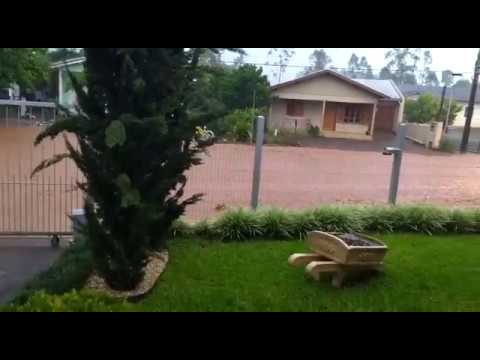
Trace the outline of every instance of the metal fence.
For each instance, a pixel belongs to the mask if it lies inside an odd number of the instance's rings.
[[[396,143],[393,134],[378,134],[373,141],[364,141],[303,137],[297,139],[301,146],[263,145],[259,187],[259,207],[273,206],[288,209],[303,209],[328,204],[384,204],[388,202],[393,159],[383,154],[384,147]],[[82,175],[72,161],[65,161],[30,178],[31,171],[43,160],[66,150],[62,136],[35,147],[31,144],[42,127],[0,127],[0,234],[66,234],[72,231],[69,216],[75,208],[83,208],[83,195],[76,185],[78,181],[82,181]],[[450,206],[480,206],[480,157],[476,154],[449,154],[427,149],[423,146],[407,141],[401,167],[397,203],[429,203]],[[219,216],[228,209],[241,207],[250,208],[251,204],[255,151],[255,144],[223,143],[219,141],[203,155],[203,164],[194,167],[187,172],[187,182],[185,197],[198,193],[205,194],[201,201],[187,208],[184,219],[194,221]]]
[[[81,192],[76,183],[82,180],[82,176],[75,164],[70,160],[64,161],[31,177],[32,171],[41,161],[66,150],[63,138],[46,141],[35,148],[32,142],[43,127],[16,127],[0,128],[0,142],[1,146],[0,159],[1,166],[0,171],[0,235],[36,235],[71,234],[72,230],[70,218],[73,209],[83,206]]]
[[[55,103],[49,102],[37,102],[21,100],[0,100],[0,128],[9,127],[21,127],[44,126],[56,120],[56,107]]]
[[[377,133],[373,141],[315,138],[304,135],[297,136],[300,146],[278,145],[263,145],[259,194],[259,207],[277,207],[297,210],[331,204],[356,204],[354,205],[388,204],[394,156],[384,154],[385,147],[397,144],[397,138],[392,133]],[[397,204],[432,204],[451,207],[461,207],[480,206],[480,157],[476,154],[454,154],[428,149],[407,139],[403,152],[396,200]],[[209,148],[210,155],[204,157],[204,163],[191,169],[187,174],[188,180],[186,190],[189,195],[197,192],[206,194],[203,200],[187,209],[185,219],[194,220],[216,217],[228,209],[241,207],[249,208],[252,190],[255,145],[218,143]]]

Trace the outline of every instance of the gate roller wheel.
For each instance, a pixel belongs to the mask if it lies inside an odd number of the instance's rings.
[[[51,246],[54,248],[58,248],[60,243],[60,237],[58,235],[54,234],[53,236],[52,234],[52,237],[50,241],[51,242]]]

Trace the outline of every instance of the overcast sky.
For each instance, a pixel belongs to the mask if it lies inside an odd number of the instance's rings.
[[[478,50],[478,48],[429,48],[432,55],[432,60],[431,69],[437,71],[437,75],[440,80],[441,76],[441,71],[449,69],[455,72],[463,72],[467,78],[471,78],[473,74],[473,70]],[[388,49],[386,48],[323,48],[332,59],[330,66],[335,66],[339,68],[345,68],[352,53],[360,57],[365,56],[376,74],[386,63],[384,56]],[[247,55],[245,58],[245,62],[264,63],[269,60],[268,55],[269,48],[245,48]],[[289,65],[296,65],[307,66],[310,64],[309,59],[310,54],[316,49],[313,48],[295,48],[295,55],[290,59]],[[303,68],[292,67],[288,67],[282,81],[293,79]],[[264,66],[264,72],[268,74],[271,82],[275,84],[276,80],[272,76],[272,69],[277,69],[270,66]],[[231,61],[238,55],[227,52],[223,54],[223,61]],[[270,63],[274,60],[270,57]]]

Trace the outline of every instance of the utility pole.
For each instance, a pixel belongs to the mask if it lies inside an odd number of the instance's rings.
[[[443,86],[441,99],[440,106],[439,110],[437,114],[437,121],[440,121],[443,108],[444,101],[447,87],[446,83],[444,86]]]
[[[453,91],[454,89],[452,84],[450,87],[450,94],[449,101],[446,118],[443,121],[443,125],[442,129],[443,133],[447,133],[448,129],[449,120],[450,116],[451,107],[453,98]],[[450,72],[450,74],[453,84],[453,81],[454,77],[459,76],[463,76],[463,74],[461,73],[454,73]]]
[[[480,50],[479,50],[476,61],[475,65],[474,76],[471,88],[469,103],[467,109],[466,119],[460,149],[460,153],[466,153],[468,146],[470,131],[471,124],[474,108],[477,86],[478,88],[478,79],[480,71]]]

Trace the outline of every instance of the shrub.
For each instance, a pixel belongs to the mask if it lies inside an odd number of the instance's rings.
[[[275,136],[275,134],[273,130],[269,130],[266,134],[265,139],[265,143],[270,144],[290,146],[299,146],[299,135],[293,133],[288,131],[289,130],[281,130],[277,131],[277,136]]]
[[[252,140],[253,122],[256,115],[250,108],[245,110],[236,110],[224,117],[224,121],[226,129],[226,135],[234,141],[247,142]]]
[[[417,232],[429,234],[435,234],[452,232],[461,233],[476,232],[480,231],[480,210],[472,210],[452,209],[423,205],[401,205],[399,206],[325,206],[313,209],[294,212],[277,209],[265,209],[255,212],[241,209],[227,212],[213,222],[205,221],[192,226],[186,225],[181,226],[183,232],[176,235],[179,236],[192,234],[199,237],[218,238],[223,241],[244,241],[259,238],[296,239],[304,237],[307,232],[314,230],[330,232]]]
[[[262,229],[260,219],[255,212],[254,212],[241,209],[227,212],[220,218],[212,224],[212,232],[216,234],[224,241],[243,241],[258,237],[264,236],[264,229]]]
[[[78,290],[82,288],[91,273],[93,269],[93,261],[91,252],[87,245],[87,241],[80,236],[70,247],[66,249],[49,269],[41,273],[26,284],[24,288],[20,293],[12,302],[20,304],[26,301],[30,295],[41,289],[50,294],[61,294],[74,289]]]
[[[432,94],[427,93],[419,96],[417,100],[407,99],[405,105],[405,115],[408,122],[427,123],[433,120],[437,115],[440,108],[440,99],[434,97]],[[449,116],[448,123],[452,125],[458,113],[462,108],[456,101],[452,100]],[[442,109],[440,121],[446,118],[448,110],[448,99]]]
[[[2,312],[109,312],[127,310],[129,305],[124,301],[122,301],[103,295],[97,293],[84,291],[80,292],[74,290],[62,295],[53,295],[43,291],[36,292],[29,297],[23,304],[14,304],[8,305],[1,309]]]
[[[440,143],[439,150],[444,152],[451,153],[455,153],[459,147],[459,146],[458,142],[453,139],[446,138],[444,135]]]
[[[318,137],[320,134],[320,128],[317,126],[312,124],[311,121],[308,121],[307,127],[307,131],[308,135],[315,137]]]

